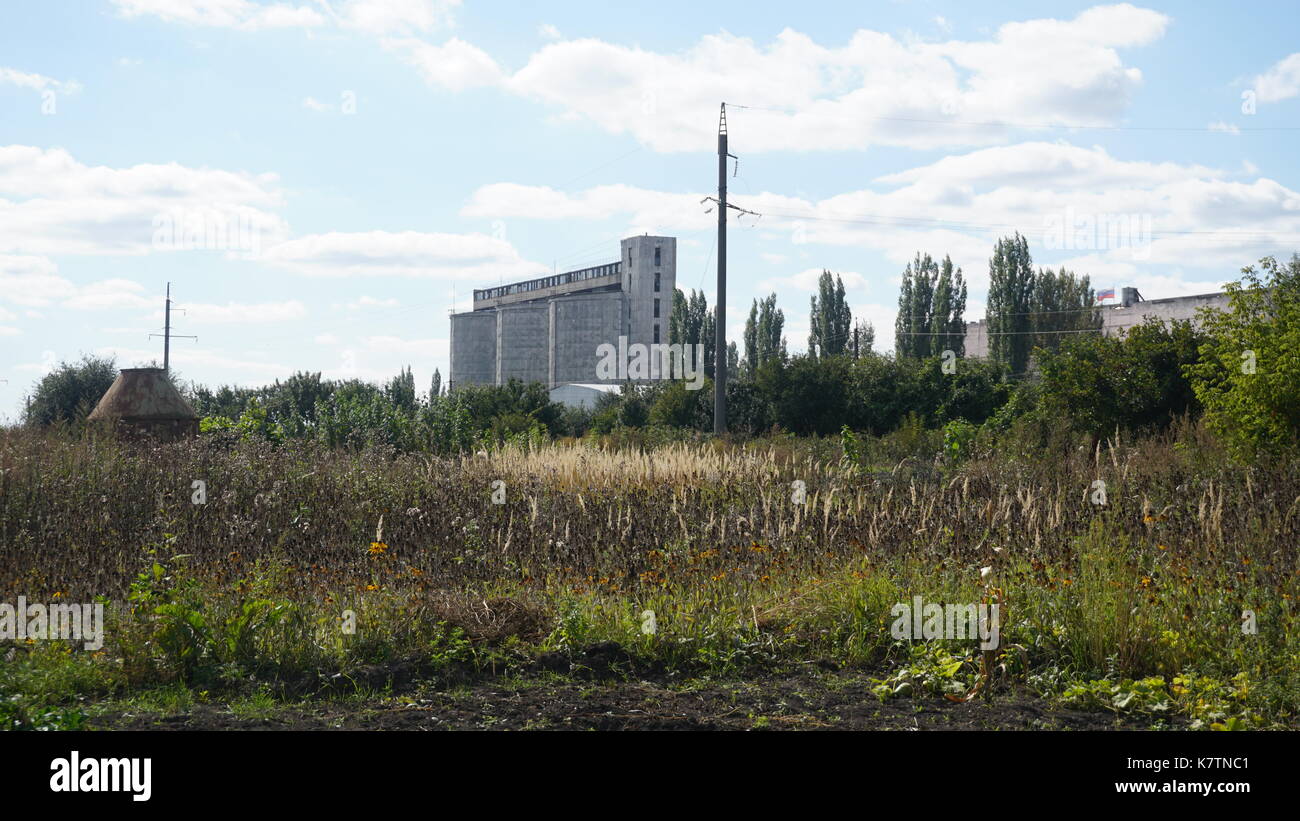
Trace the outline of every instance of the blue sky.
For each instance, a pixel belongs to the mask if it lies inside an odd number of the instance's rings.
[[[1300,249],[1300,179],[1294,147],[1300,137],[1300,10],[1292,3],[1114,5],[1079,3],[519,3],[431,0],[76,0],[0,7],[0,380],[0,416],[13,419],[32,384],[55,363],[87,352],[113,353],[124,367],[161,357],[162,295],[170,280],[179,314],[172,360],[182,377],[210,384],[262,384],[302,369],[379,381],[409,364],[423,386],[437,366],[447,375],[448,309],[466,309],[475,287],[616,259],[618,238],[645,231],[679,236],[678,286],[713,291],[713,218],[698,202],[716,183],[715,133],[719,101],[751,107],[730,109],[731,149],[740,159],[732,200],[764,215],[732,223],[728,323],[737,339],[752,299],[776,291],[793,351],[806,346],[810,289],[823,267],[843,275],[854,312],[877,326],[877,349],[890,350],[899,275],[913,253],[950,254],[971,282],[968,318],[982,317],[989,252],[996,237],[1020,230],[1039,264],[1090,274],[1098,287],[1135,285],[1149,298],[1213,291],[1261,255]]]

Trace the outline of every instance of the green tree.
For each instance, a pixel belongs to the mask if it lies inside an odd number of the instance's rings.
[[[773,422],[794,433],[827,435],[839,432],[845,417],[849,391],[848,372],[853,360],[835,356],[819,358],[810,355],[794,356],[784,366],[776,362],[769,363],[758,372],[758,385],[768,400]]]
[[[905,269],[899,299],[899,309],[896,320],[896,352],[900,357],[925,358],[951,349],[960,356],[964,354],[964,317],[967,289],[960,267],[956,269],[947,255],[941,263],[920,252]]]
[[[648,419],[651,424],[677,428],[690,428],[701,429],[707,424],[711,430],[712,414],[711,391],[689,389],[684,381],[674,380],[666,384],[651,406]]]
[[[914,260],[906,266],[900,290],[899,305],[895,328],[896,340],[895,348],[898,355],[904,357],[924,357],[930,354],[932,346],[931,327],[934,287],[938,274],[938,267],[929,255],[918,252]]]
[[[413,413],[417,406],[416,397],[416,389],[412,371],[409,366],[404,368],[386,384],[383,392],[394,407],[406,413]]]
[[[1268,256],[1259,262],[1262,273],[1253,266],[1244,267],[1242,280],[1227,285],[1229,308],[1225,312],[1204,311],[1201,322],[1209,338],[1200,347],[1200,360],[1186,367],[1196,396],[1204,406],[1208,425],[1223,438],[1237,458],[1249,460],[1294,450],[1300,431],[1300,329],[1300,255],[1293,255],[1287,264]]]
[[[442,380],[440,370],[435,368],[431,383],[429,395],[430,401],[442,395]]]
[[[1184,368],[1195,364],[1205,336],[1187,322],[1164,323],[1154,317],[1141,325],[1130,328],[1122,338],[1085,334],[1070,335],[1053,350],[1040,350],[1041,378],[1039,397],[1041,417],[1055,424],[1063,422],[1098,439],[1115,433],[1116,429],[1140,431],[1166,427],[1177,415],[1198,413],[1200,407]]]
[[[851,313],[846,301],[845,290],[842,280],[838,275],[833,276],[828,270],[824,270],[818,282],[818,293],[812,296],[810,302],[810,332],[808,353],[813,356],[835,356],[844,353],[851,325]]]
[[[669,320],[669,343],[690,346],[689,350],[693,353],[697,344],[702,344],[704,352],[704,366],[706,375],[712,377],[714,349],[716,344],[715,327],[715,316],[709,309],[704,293],[692,290],[689,297],[684,296],[680,290],[674,290],[674,308]]]
[[[1007,364],[1012,374],[1022,374],[1028,367],[1033,340],[1032,312],[1033,308],[1034,273],[1026,239],[1017,232],[1013,238],[999,239],[989,263],[990,284],[988,292],[986,322],[989,339],[990,358]]]
[[[967,296],[967,287],[960,268],[955,268],[950,257],[946,255],[940,266],[934,288],[929,325],[931,345],[929,355],[941,355],[944,351],[951,350],[958,356],[964,356],[965,323],[964,314]]]
[[[28,399],[24,414],[26,424],[47,425],[57,422],[78,422],[85,419],[116,379],[117,369],[115,358],[85,355],[76,363],[63,362],[37,382]]]
[[[848,350],[852,353],[855,345],[857,355],[862,356],[872,352],[875,340],[875,332],[874,327],[870,321],[863,319],[859,319],[854,322],[853,329],[850,335]]]
[[[1047,350],[1053,350],[1061,344],[1064,338],[1076,335],[1083,331],[1100,331],[1102,324],[1102,314],[1096,307],[1095,293],[1087,275],[1079,277],[1063,268],[1054,273],[1050,268],[1039,272],[1034,282],[1032,305],[1035,346]]]
[[[786,341],[783,335],[784,321],[784,312],[776,307],[776,294],[772,293],[762,300],[754,299],[744,332],[746,375],[752,378],[762,364],[773,359],[784,360],[787,356]]]

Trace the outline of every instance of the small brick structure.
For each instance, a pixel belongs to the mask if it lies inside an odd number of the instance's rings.
[[[129,438],[146,437],[168,441],[197,435],[199,428],[199,417],[172,384],[162,368],[124,368],[88,417],[90,422],[108,427],[117,435]]]

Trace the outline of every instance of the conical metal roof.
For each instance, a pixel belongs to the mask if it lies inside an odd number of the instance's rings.
[[[89,416],[89,420],[118,419],[129,421],[150,421],[195,420],[200,418],[167,378],[162,368],[124,368]]]

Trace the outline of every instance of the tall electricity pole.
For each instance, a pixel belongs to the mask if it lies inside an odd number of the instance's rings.
[[[723,101],[720,110],[720,119],[718,137],[718,250],[715,331],[714,417],[714,434],[724,434],[727,428],[726,403],[727,356],[726,335],[726,240],[727,202],[726,161],[729,156],[725,105]]]
[[[705,197],[701,203],[712,200],[718,205],[718,236],[717,301],[715,312],[714,433],[726,433],[726,386],[728,350],[726,340],[726,232],[727,212],[729,208],[740,213],[760,217],[759,213],[727,203],[726,168],[726,158],[736,159],[735,155],[729,154],[726,118],[726,105],[724,101],[721,105],[718,139],[718,197]]]
[[[197,336],[191,335],[172,335],[170,329],[171,325],[170,320],[170,315],[172,308],[172,302],[170,299],[170,281],[167,285],[165,305],[165,319],[164,332],[162,335],[164,339],[164,370],[165,374],[169,373],[169,362],[170,340],[172,337],[197,339]],[[159,335],[157,334],[149,334],[151,338]]]
[[[170,283],[168,282],[166,288],[165,311],[164,342],[164,372],[169,373],[170,322],[171,305],[170,294]]]

